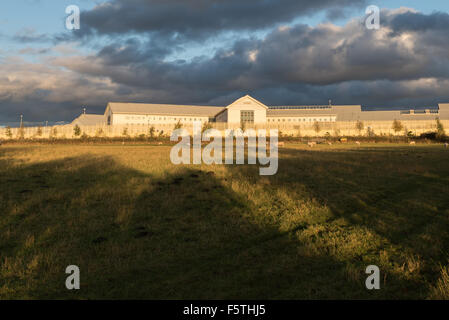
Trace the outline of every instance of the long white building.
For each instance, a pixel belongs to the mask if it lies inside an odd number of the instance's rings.
[[[331,104],[322,106],[268,106],[248,95],[247,95],[224,107],[158,104],[126,103],[109,102],[103,115],[92,115],[84,114],[74,120],[72,124],[87,125],[105,124],[110,125],[132,125],[138,124],[145,125],[174,124],[180,122],[186,124],[196,121],[204,122],[218,122],[236,125],[247,124],[292,124],[322,122],[329,122],[367,120],[371,121],[416,120],[433,120],[437,118],[444,120],[449,120],[449,104],[439,104],[439,109],[415,110],[363,111],[361,105],[344,105],[336,106]]]

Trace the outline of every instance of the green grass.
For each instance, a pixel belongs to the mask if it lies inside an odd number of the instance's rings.
[[[169,146],[119,145],[106,146],[58,145],[9,145],[0,147],[0,299],[68,298],[79,299],[120,298],[187,299],[447,299],[449,295],[449,151],[438,145],[421,145],[413,146],[388,144],[319,146],[313,150],[301,145],[289,144],[280,151],[279,173],[271,177],[259,177],[258,166],[174,166],[169,162]],[[81,269],[81,291],[70,291],[65,288],[65,268],[73,263]],[[379,265],[381,272],[381,290],[370,291],[365,288],[365,268],[371,264]]]

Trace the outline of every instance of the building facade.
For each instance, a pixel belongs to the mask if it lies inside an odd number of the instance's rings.
[[[183,123],[188,124],[198,121],[204,123],[209,122],[224,123],[239,126],[243,124],[253,125],[273,124],[303,124],[319,122],[329,123],[359,121],[389,121],[398,120],[402,121],[431,120],[439,119],[444,120],[449,120],[449,103],[439,105],[439,109],[413,110],[366,111],[362,109],[361,105],[337,105],[309,106],[267,106],[248,95],[225,107],[157,104],[123,103],[108,102],[104,115],[89,115],[83,114],[71,124],[88,125],[102,124],[113,125],[154,125]]]

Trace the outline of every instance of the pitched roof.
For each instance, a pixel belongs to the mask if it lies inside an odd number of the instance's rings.
[[[245,100],[249,100],[258,105],[266,109],[268,109],[268,107],[264,104],[249,95],[245,95],[245,96],[238,99],[226,107],[227,110],[236,104],[238,104]]]
[[[86,114],[82,114],[72,122],[73,125],[77,125],[75,124],[87,126],[92,125],[97,125],[104,124],[105,122],[105,120],[104,115]]]
[[[181,105],[159,104],[128,103],[121,103],[111,102],[107,105],[112,111],[114,113],[146,114],[167,115],[194,116],[201,116],[214,117],[218,113],[224,109],[223,107],[209,106],[201,106]]]

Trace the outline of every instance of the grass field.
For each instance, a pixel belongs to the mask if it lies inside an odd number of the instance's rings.
[[[439,145],[420,145],[414,146],[389,144],[320,146],[309,150],[306,145],[290,144],[281,149],[278,174],[271,177],[259,177],[258,166],[173,166],[169,159],[170,146],[118,145],[8,145],[0,147],[0,299],[68,298],[81,299],[116,298],[181,299],[349,299],[449,299],[449,150]],[[65,288],[65,268],[73,263],[81,269],[81,290],[71,292]],[[380,290],[368,291],[365,286],[365,268],[372,263],[380,267],[382,280]]]

